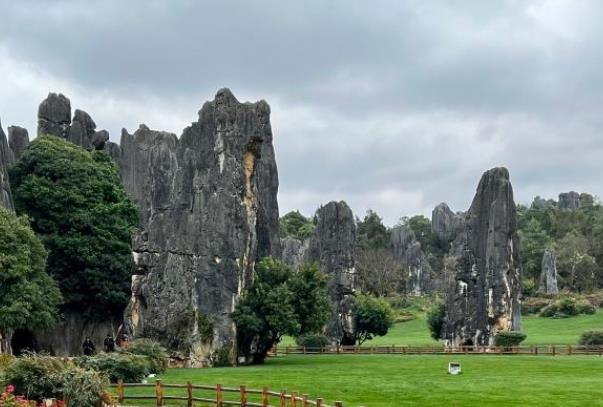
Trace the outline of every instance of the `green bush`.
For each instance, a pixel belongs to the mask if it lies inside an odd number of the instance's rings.
[[[129,342],[125,352],[128,353],[149,357],[150,373],[160,374],[165,372],[168,367],[168,354],[166,349],[159,343],[151,339],[145,338],[141,338]]]
[[[67,368],[67,363],[57,358],[46,355],[32,354],[26,354],[18,358],[15,358],[5,370],[2,375],[2,381],[6,384],[12,384],[15,388],[15,393],[22,395],[29,399],[41,400],[42,398],[61,397],[60,390],[62,386],[62,372]]]
[[[232,346],[228,344],[219,348],[214,352],[213,357],[213,367],[224,367],[233,365],[233,357]]]
[[[119,352],[120,353],[102,353],[98,355],[90,357],[83,357],[78,359],[78,365],[86,369],[91,369],[106,374],[112,383],[122,380],[127,383],[140,383],[150,372],[150,361],[149,357],[145,356]]]
[[[522,315],[535,314],[539,313],[544,308],[551,304],[554,301],[548,298],[540,297],[528,297],[522,301],[521,306],[521,311]]]
[[[428,311],[427,316],[427,324],[430,331],[431,337],[436,340],[442,339],[442,332],[446,313],[445,306],[442,302],[438,302]]]
[[[108,385],[108,379],[102,374],[93,370],[88,370],[72,365],[68,365],[59,375],[61,384],[58,390],[66,402],[68,406],[87,407],[96,407],[103,396],[105,387]]]
[[[330,345],[331,341],[327,336],[320,334],[306,334],[308,335],[303,335],[296,338],[296,342],[299,347],[314,348],[321,348]]]
[[[579,343],[581,345],[603,345],[603,330],[600,330],[596,331],[587,331],[583,332],[580,338]]]
[[[503,331],[505,332],[500,332],[494,337],[495,342],[495,346],[510,347],[517,346],[526,339],[527,335],[521,332],[515,331]]]
[[[581,314],[593,314],[596,312],[596,308],[588,301],[583,299],[577,300],[571,297],[560,299],[545,307],[540,312],[540,316],[543,317],[564,318]]]
[[[0,353],[0,372],[4,371],[9,365],[13,362],[14,358],[12,355],[4,353]]]

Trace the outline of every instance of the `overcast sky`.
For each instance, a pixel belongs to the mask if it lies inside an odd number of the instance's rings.
[[[16,123],[35,134],[37,106],[49,91],[62,92],[71,99],[72,107],[85,110],[118,141],[122,126],[133,132],[139,123],[178,134],[197,117],[197,110],[222,87],[230,87],[240,101],[265,99],[270,103],[280,181],[279,199],[281,215],[295,208],[310,216],[320,204],[333,200],[346,200],[359,217],[372,207],[392,226],[401,216],[421,213],[429,216],[434,206],[444,200],[455,210],[466,210],[482,172],[493,166],[506,166],[510,171],[517,202],[529,202],[535,194],[550,198],[569,189],[603,195],[603,4],[599,0],[495,1],[350,1],[247,1],[56,1],[0,0],[0,116],[3,128]]]

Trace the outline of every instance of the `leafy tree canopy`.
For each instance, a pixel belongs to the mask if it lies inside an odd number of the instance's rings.
[[[56,282],[46,272],[46,265],[47,253],[42,244],[31,229],[27,218],[17,216],[0,206],[0,332],[3,338],[9,336],[10,332],[22,328],[33,329],[50,327],[55,321],[57,313],[57,308],[61,301],[61,295]]]
[[[32,226],[49,252],[48,263],[48,272],[57,279],[65,300],[64,309],[85,313],[94,318],[120,315],[128,300],[130,281],[130,238],[132,230],[138,220],[136,207],[127,197],[119,177],[117,167],[106,153],[101,151],[88,151],[65,140],[52,136],[40,136],[29,145],[10,172],[11,185],[17,211],[32,217]]]
[[[356,342],[360,344],[377,336],[382,336],[386,335],[389,329],[393,325],[394,319],[394,313],[389,303],[384,299],[362,294],[356,297],[353,311],[353,315],[355,331],[354,333]]]
[[[366,214],[363,220],[357,220],[357,244],[359,248],[365,250],[369,249],[373,250],[389,248],[390,246],[390,236],[389,232],[382,222],[382,218],[374,211],[369,209]]]
[[[308,238],[313,233],[315,226],[313,220],[309,218],[307,218],[298,211],[291,211],[279,219],[279,233],[282,238],[292,236],[302,240]]]

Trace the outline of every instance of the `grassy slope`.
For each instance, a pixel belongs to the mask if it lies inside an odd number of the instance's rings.
[[[322,396],[329,402],[342,399],[347,407],[363,405],[373,407],[415,405],[429,406],[486,405],[491,406],[530,405],[567,406],[590,405],[603,405],[603,360],[598,357],[461,356],[453,358],[462,363],[463,375],[453,377],[446,374],[447,363],[452,360],[449,356],[373,356],[333,355],[327,356],[292,356],[272,358],[263,366],[205,369],[173,369],[162,377],[165,383],[184,383],[188,380],[198,383],[214,384],[219,383],[229,386],[245,384],[256,389],[268,384],[273,390],[283,388],[308,392],[313,397]],[[183,394],[182,389],[175,394]]]

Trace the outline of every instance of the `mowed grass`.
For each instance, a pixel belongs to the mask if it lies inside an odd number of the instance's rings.
[[[261,388],[266,385],[275,390],[285,389],[307,393],[313,398],[322,396],[329,405],[336,400],[343,400],[346,406],[365,406],[369,407],[418,405],[425,406],[596,406],[603,405],[603,358],[595,356],[500,356],[488,355],[456,356],[418,355],[318,355],[314,356],[290,355],[268,359],[265,365],[233,368],[193,369],[172,369],[161,377],[164,383],[185,383],[189,380],[199,384],[221,384],[234,387],[244,384],[251,388]],[[463,373],[459,376],[447,375],[447,364],[451,361],[461,362]],[[185,395],[185,389],[165,391],[171,395]],[[142,389],[129,389],[125,394],[142,393]],[[183,405],[168,401],[168,405]]]

